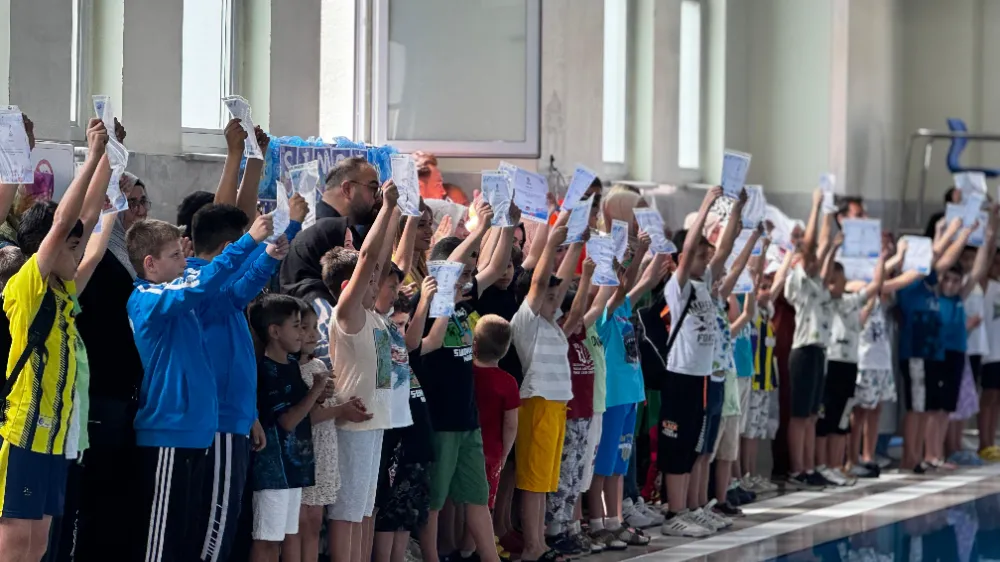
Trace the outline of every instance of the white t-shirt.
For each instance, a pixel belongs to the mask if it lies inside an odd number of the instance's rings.
[[[975,316],[981,317],[982,321],[979,326],[970,331],[967,331],[967,349],[966,353],[969,355],[987,355],[990,348],[985,325],[986,320],[985,315],[985,296],[981,285],[977,283],[969,295],[964,302],[965,315],[967,320]]]
[[[569,345],[565,334],[555,323],[535,314],[525,301],[518,309],[511,321],[512,338],[523,368],[524,378],[520,392],[521,398],[539,397],[553,401],[568,401],[572,399],[571,371],[568,357]]]
[[[892,353],[888,323],[886,317],[886,307],[880,298],[873,307],[864,326],[859,342],[859,357],[858,364],[859,370],[873,369],[886,370],[892,370]]]
[[[801,266],[797,266],[789,272],[785,285],[784,292],[785,299],[795,308],[795,328],[793,336],[793,349],[811,345],[825,346],[830,338],[830,317],[832,313],[830,293],[819,278],[809,278]]]
[[[330,352],[335,380],[335,395],[339,404],[355,396],[359,397],[373,416],[371,420],[355,423],[338,420],[338,428],[352,431],[390,429],[392,418],[390,413],[394,390],[392,386],[393,370],[391,336],[382,316],[370,310],[365,310],[365,324],[356,334],[348,334],[342,331],[334,313],[330,322]],[[397,389],[409,397],[409,386]]]
[[[712,282],[710,270],[705,272],[704,279],[700,281],[690,278],[684,288],[680,287],[675,276],[668,281],[664,289],[665,298],[670,311],[671,323],[671,334],[679,328],[667,360],[667,369],[674,373],[696,376],[711,376],[715,344],[718,337],[717,314],[715,305],[709,291]],[[692,291],[694,291],[694,299],[683,323],[678,327],[678,322]]]
[[[984,296],[984,306],[983,324],[988,342],[988,353],[984,356],[983,363],[995,363],[1000,362],[1000,281],[989,279]]]
[[[830,338],[827,345],[827,359],[847,363],[859,363],[859,337],[862,331],[861,318],[861,311],[867,300],[866,290],[855,293],[845,294],[839,299],[831,299],[831,308],[833,312],[831,319]]]

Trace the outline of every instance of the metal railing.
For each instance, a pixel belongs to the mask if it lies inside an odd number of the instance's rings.
[[[951,140],[962,138],[971,141],[1000,142],[1000,134],[950,131],[939,131],[922,128],[910,135],[907,143],[903,173],[903,187],[898,204],[897,225],[901,226],[909,179],[910,163],[914,146],[918,141],[924,141],[924,154],[920,174],[919,190],[917,196],[917,214],[916,219],[917,225],[922,225],[924,218],[924,198],[928,171],[930,166],[934,142],[944,139]]]

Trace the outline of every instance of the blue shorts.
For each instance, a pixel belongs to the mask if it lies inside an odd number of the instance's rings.
[[[0,440],[0,517],[6,518],[30,520],[40,520],[45,516],[60,517],[63,513],[69,460],[63,455],[39,453],[11,445],[7,442]]]
[[[601,476],[623,475],[627,472],[634,440],[637,407],[636,403],[608,407],[603,415],[602,432],[596,455],[594,473]]]
[[[711,455],[714,451],[721,424],[722,413],[724,398],[724,381],[715,381],[709,380],[706,393],[706,402],[705,413],[701,436],[696,447],[696,453],[701,454]]]

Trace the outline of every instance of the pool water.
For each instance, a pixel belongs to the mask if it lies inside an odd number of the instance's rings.
[[[902,521],[773,559],[776,562],[972,562],[1000,561],[1000,493]]]

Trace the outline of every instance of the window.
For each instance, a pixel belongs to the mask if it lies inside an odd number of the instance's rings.
[[[71,55],[71,89],[70,112],[70,121],[74,124],[78,123],[80,90],[79,86],[80,74],[80,43],[82,35],[80,25],[80,4],[81,0],[72,0],[72,7]]]
[[[475,2],[467,0],[376,0],[374,5],[372,138],[378,144],[389,142],[405,152],[417,149],[431,150],[440,156],[515,156],[535,158],[539,152],[540,58],[540,0],[496,0]]]
[[[223,129],[228,119],[228,113],[220,99],[234,91],[234,60],[235,46],[234,35],[235,27],[234,6],[236,0],[184,0],[182,58],[182,127],[187,130],[216,131]]]
[[[700,133],[701,121],[700,117],[701,75],[701,5],[699,0],[683,0],[681,4],[680,31],[679,86],[678,143],[678,166],[682,169],[700,169]]]
[[[603,106],[603,133],[602,158],[605,163],[624,163],[626,151],[626,107],[627,31],[628,21],[627,0],[604,0],[604,29]]]

